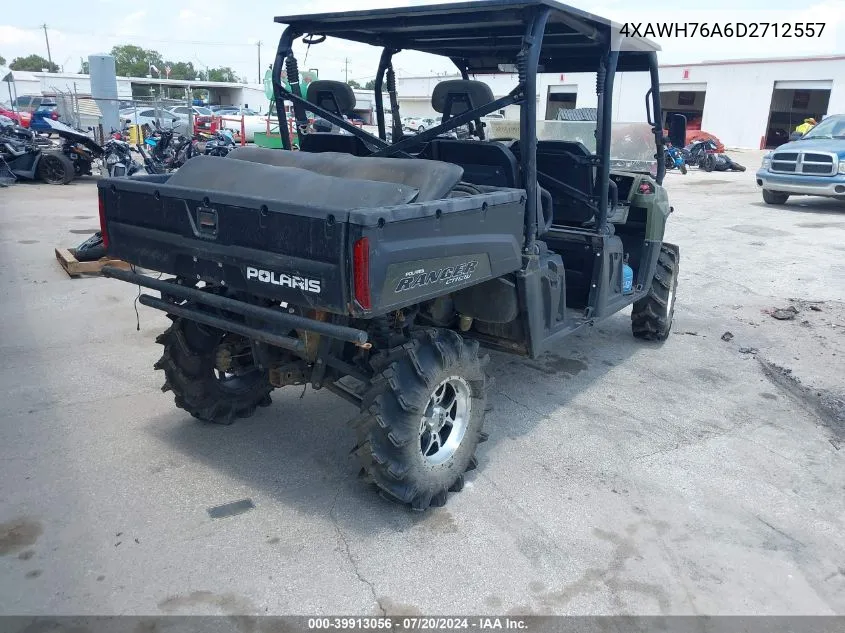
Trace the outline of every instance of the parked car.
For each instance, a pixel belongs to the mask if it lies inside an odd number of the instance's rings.
[[[189,112],[193,111],[193,133],[196,134],[202,132],[210,133],[212,130],[212,123],[214,112],[207,107],[197,106],[177,106],[167,110],[176,116],[187,125],[189,118]]]
[[[235,109],[228,110],[218,110],[214,115],[226,117],[221,122],[221,127],[232,131],[239,135],[241,132],[241,125],[240,118],[243,117],[243,125],[246,142],[253,142],[255,133],[266,132],[267,124],[267,116],[262,115],[255,111],[247,108]]]
[[[27,128],[30,126],[31,118],[31,113],[24,111],[15,111],[10,108],[12,107],[5,104],[0,107],[0,116],[4,116],[10,119],[17,124],[23,127]]]
[[[426,130],[426,129],[437,125],[437,121],[432,118],[411,118],[404,123],[405,129],[418,133]]]
[[[39,106],[44,99],[42,96],[24,95],[16,97],[12,102],[12,105],[19,111],[23,111],[32,112]]]
[[[154,126],[157,122],[163,129],[171,129],[177,127],[186,127],[186,121],[180,126],[180,118],[166,110],[151,108],[140,108],[136,110],[134,109],[122,110],[119,115],[122,124],[133,124]]]
[[[59,118],[58,107],[55,102],[42,101],[32,114],[29,128],[37,132],[43,132],[49,135],[53,133],[53,129],[48,125],[45,119],[50,119],[56,122]]]
[[[845,114],[827,117],[799,139],[789,142],[766,154],[756,175],[757,184],[761,187],[763,200],[768,204],[784,204],[792,195],[809,195],[835,198],[845,200]]]

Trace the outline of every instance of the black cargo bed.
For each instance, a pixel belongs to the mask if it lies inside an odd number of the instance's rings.
[[[224,158],[196,157],[172,175],[103,179],[99,184],[110,255],[145,268],[185,278],[204,281],[280,301],[343,314],[376,314],[443,293],[446,285],[456,289],[519,269],[523,228],[524,191],[509,189],[490,190],[476,195],[418,202],[419,188],[403,184],[327,176],[305,170]],[[354,300],[352,251],[356,242],[367,238],[368,279],[373,301],[367,310]],[[419,282],[399,282],[408,275],[417,275]],[[379,206],[361,206],[362,200]]]

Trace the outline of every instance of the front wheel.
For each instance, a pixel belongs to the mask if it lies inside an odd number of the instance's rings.
[[[483,367],[488,357],[479,357],[478,341],[466,340],[452,330],[430,329],[417,333],[411,341],[376,358],[372,363],[375,374],[364,396],[361,415],[354,422],[357,428],[358,444],[355,450],[363,468],[385,497],[420,510],[445,505],[449,491],[456,492],[463,488],[465,471],[474,469],[478,463],[474,455],[478,443],[487,437],[482,432],[486,402],[486,377]]]
[[[711,172],[715,169],[716,163],[716,159],[715,155],[711,154],[707,154],[701,159],[700,167],[706,172]]]
[[[187,319],[177,318],[173,324],[155,340],[164,346],[164,353],[154,367],[165,372],[165,381],[161,391],[173,391],[176,405],[200,420],[230,425],[236,418],[250,417],[257,407],[269,405],[272,386],[269,382],[267,372],[254,366],[250,342],[243,337],[205,326]]]
[[[779,205],[785,204],[789,198],[789,194],[782,192],[763,189],[762,194],[763,199],[766,204]]]
[[[679,167],[681,175],[686,175],[688,170],[686,164],[682,163],[681,163]]]
[[[39,162],[38,169],[38,175],[45,183],[58,185],[67,184],[73,180],[76,174],[74,164],[68,157],[61,153],[55,152],[43,154]]]
[[[632,332],[637,339],[663,341],[668,337],[671,329],[674,315],[675,299],[678,280],[679,250],[678,246],[667,243],[662,243],[656,268],[648,294],[643,298],[634,303],[632,311]]]

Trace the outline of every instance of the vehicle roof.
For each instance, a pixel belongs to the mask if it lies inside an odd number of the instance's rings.
[[[476,0],[468,2],[276,17],[275,22],[291,25],[301,34],[321,34],[383,47],[415,50],[465,60],[471,73],[501,73],[500,64],[514,65],[524,32],[526,10],[548,6],[550,13],[542,47],[539,72],[578,72],[595,71],[609,37],[620,28],[609,20],[552,0]],[[659,50],[659,45],[644,38],[625,37],[618,64],[619,70],[648,70],[648,53]]]

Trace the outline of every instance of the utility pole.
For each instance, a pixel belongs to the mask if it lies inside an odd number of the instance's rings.
[[[262,67],[261,60],[261,50],[262,42],[258,40],[257,44],[258,60],[258,64],[257,68],[258,72],[258,77],[257,82],[260,83],[262,82],[262,75],[261,71]]]
[[[44,32],[48,55],[48,60],[50,63],[50,67],[52,70],[52,60],[49,41],[47,26],[45,22],[42,26]]]
[[[348,74],[349,58],[345,58],[344,61],[345,66],[344,70],[345,74],[345,82],[348,83]]]

